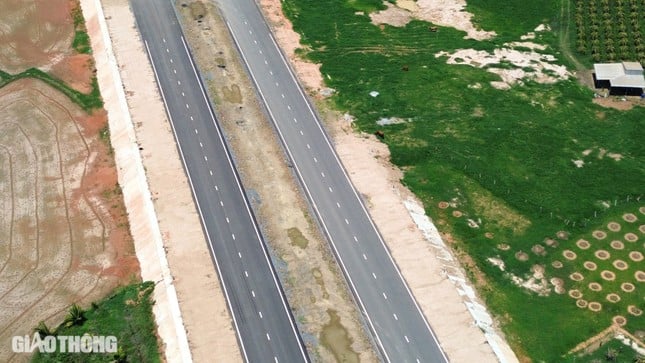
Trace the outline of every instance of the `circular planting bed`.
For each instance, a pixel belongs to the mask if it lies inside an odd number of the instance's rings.
[[[617,325],[622,327],[622,326],[626,325],[627,320],[626,319],[625,317],[621,316],[614,316],[612,319],[613,323]]]
[[[598,292],[602,290],[602,285],[596,282],[593,282],[588,285],[589,289],[593,291]]]
[[[576,289],[571,289],[573,290],[569,290],[568,295],[572,298],[576,299],[580,299],[583,295],[580,291]]]
[[[546,238],[544,241],[545,244],[550,247],[556,248],[558,246],[558,242],[551,238]]]
[[[618,270],[623,271],[628,269],[629,267],[629,265],[624,261],[620,260],[616,260],[612,262],[612,265]]]
[[[576,259],[577,257],[576,253],[573,253],[575,252],[568,250],[564,250],[562,254],[566,259],[571,261]]]
[[[569,237],[569,233],[566,231],[558,231],[556,234],[557,238],[561,239],[562,240],[567,240]]]
[[[546,255],[545,249],[542,245],[538,244],[537,244],[533,246],[532,246],[531,250],[534,254],[542,256]]]
[[[510,245],[506,244],[499,244],[498,243],[497,248],[501,250],[506,251],[510,249]]]
[[[552,267],[557,268],[555,269],[559,269],[563,267],[563,263],[560,261],[556,260],[551,263]]]
[[[597,268],[597,267],[596,263],[589,261],[585,261],[583,264],[583,265],[587,270],[591,271],[595,271]]]
[[[445,209],[449,207],[449,203],[444,201],[442,201],[438,203],[438,207],[441,209]]]
[[[611,281],[615,280],[616,276],[614,272],[607,270],[603,270],[601,273],[601,278],[602,278],[607,281]]]
[[[462,212],[458,210],[454,210],[452,213],[453,216],[457,218],[460,218],[463,214]]]
[[[639,228],[639,232],[643,234],[645,234],[645,225],[640,225]]]
[[[637,251],[632,251],[629,253],[629,257],[632,261],[637,262],[639,262],[643,260],[643,255],[641,252]]]
[[[621,227],[621,226],[619,223],[615,222],[609,222],[607,226],[608,229],[613,232],[617,232],[620,231]]]
[[[611,293],[606,296],[606,300],[612,303],[616,303],[620,301],[621,299],[619,295],[614,293]]]
[[[518,251],[515,255],[515,258],[520,261],[527,261],[529,258],[528,254],[522,251]]]
[[[629,242],[633,242],[631,243],[638,241],[638,237],[636,234],[632,233],[627,233],[624,235],[624,239]]]
[[[607,236],[606,232],[600,230],[596,230],[592,232],[592,236],[596,239],[601,240],[607,237]]]
[[[494,238],[494,234],[490,232],[486,232],[484,235],[485,237],[489,239],[493,239]]]
[[[600,303],[596,302],[589,302],[588,306],[589,310],[593,311],[594,312],[598,312],[602,310],[602,306]]]
[[[604,250],[596,250],[594,254],[596,258],[600,259],[601,260],[606,260],[610,258],[610,254],[608,251]]]
[[[576,244],[578,247],[579,248],[584,250],[588,249],[591,245],[590,244],[587,240],[581,239],[577,241]]]
[[[640,282],[645,282],[645,272],[641,271],[636,271],[634,275],[637,281]]]
[[[576,306],[583,309],[587,307],[588,303],[586,300],[581,299],[577,299],[576,302]]]
[[[621,217],[627,222],[632,223],[636,221],[637,219],[636,215],[635,215],[631,213],[626,213]]]
[[[640,213],[645,215],[645,206],[641,207],[639,209]]]
[[[614,249],[616,250],[620,250],[624,249],[624,243],[620,241],[616,240],[614,240],[610,242],[610,246]]]
[[[635,286],[631,283],[626,282],[621,284],[621,290],[625,292],[630,293],[634,291],[635,290]]]
[[[627,309],[630,314],[635,316],[639,316],[642,315],[643,311],[635,306],[636,305],[629,305]]]
[[[575,272],[571,274],[570,273],[569,277],[571,280],[576,281],[581,281],[585,278],[584,277],[581,273],[577,272]]]

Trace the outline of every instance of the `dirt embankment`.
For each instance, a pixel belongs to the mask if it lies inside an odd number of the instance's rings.
[[[55,89],[37,80],[23,79],[9,84],[0,89],[0,357],[0,361],[25,361],[29,356],[11,354],[11,336],[30,334],[41,319],[51,327],[58,325],[72,302],[84,306],[104,297],[117,286],[139,277],[139,267],[132,245],[111,151],[102,135],[107,122],[104,110],[96,110],[89,114]],[[54,66],[62,69],[63,77],[70,75],[81,83],[89,86],[92,72],[78,72],[79,68],[88,69],[91,58],[77,55],[70,47],[74,32],[71,10],[76,4],[67,0],[55,0],[46,2],[1,0],[0,5],[0,42],[9,45],[0,49],[0,69],[15,74],[33,66],[49,72]],[[81,66],[74,59],[82,59]]]

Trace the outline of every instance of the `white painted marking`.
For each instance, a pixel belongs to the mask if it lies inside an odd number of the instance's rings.
[[[219,190],[217,185],[215,185],[215,190],[218,191]]]
[[[212,176],[213,174],[212,170],[209,170],[210,175]]]
[[[362,254],[362,255],[365,261],[366,259],[367,261],[367,256],[364,254]]]
[[[410,342],[408,337],[406,336],[408,335],[404,335],[404,338],[408,344]]]
[[[232,234],[232,239],[235,240],[236,240],[235,234]]]
[[[333,192],[333,189],[330,187],[328,187],[329,191],[332,192]]]
[[[255,297],[255,293],[254,290],[251,290],[252,297]]]
[[[169,49],[167,47],[166,49],[167,53],[169,53]]]
[[[321,175],[324,179],[325,176],[324,172],[321,172]]]
[[[285,97],[284,94],[281,94],[281,96],[284,100]]]
[[[267,60],[264,60],[265,65],[269,65],[268,64]]]
[[[196,129],[195,128],[195,133],[198,134],[198,130]]]
[[[238,255],[241,260],[242,256],[240,252],[238,252]]]
[[[304,135],[303,131],[301,130],[300,129],[300,134],[303,135]]]
[[[178,73],[177,72],[176,69],[173,69],[174,74]]]
[[[336,202],[337,207],[340,208],[341,207],[339,202]]]
[[[187,104],[186,103],[186,108],[189,109],[189,105]]]
[[[306,146],[309,150],[311,148],[309,144],[306,144]]]
[[[207,156],[204,156],[205,161],[209,161],[208,160]]]
[[[279,86],[279,82],[275,82],[276,87]]]
[[[259,50],[259,54],[263,54],[262,50]]]
[[[286,107],[290,110],[291,110],[291,106],[289,105]]]
[[[245,269],[244,273],[247,278],[249,275],[247,271]]]
[[[417,358],[416,361],[416,363],[421,363],[420,359]]]
[[[350,224],[349,223],[348,219],[345,219],[346,224]]]
[[[249,30],[249,34],[252,34],[252,32],[253,31]]]
[[[271,340],[269,333],[266,333],[266,336],[269,341]]]
[[[293,119],[296,124],[298,122],[296,118]]]
[[[273,72],[271,71],[269,71],[270,75],[273,75]]]
[[[258,311],[259,315],[262,320],[263,317],[262,312],[260,311]]]
[[[178,79],[177,84],[180,85],[181,85],[181,83]]]
[[[166,42],[165,38],[162,38],[162,40],[165,44]]]
[[[318,161],[316,157],[315,157],[312,159],[316,162],[314,163],[318,163]]]
[[[226,222],[229,223],[230,223],[230,221],[228,217],[226,217]]]
[[[358,243],[358,240],[356,236],[353,236],[353,237],[356,243],[357,241]]]
[[[385,300],[386,299],[387,301],[387,295],[383,292],[382,294]]]
[[[193,116],[190,116],[191,121],[195,121],[194,120]]]
[[[377,279],[376,274],[374,273],[372,273],[373,278],[376,279]]]
[[[256,39],[255,41],[254,39],[254,44],[258,44]]]
[[[244,21],[245,26],[247,23],[248,25],[247,21]]]
[[[223,208],[223,201],[220,201],[220,204]]]
[[[181,92],[182,96],[185,97],[185,93],[183,92]]]
[[[200,141],[199,143],[200,147],[204,148],[203,147],[203,145]]]
[[[171,57],[170,59],[170,63],[172,64],[173,63],[173,59]]]
[[[279,362],[276,356],[274,356],[274,359],[275,363],[279,363]]]
[[[398,321],[398,316],[395,314],[393,314],[393,317],[396,318],[394,319]]]

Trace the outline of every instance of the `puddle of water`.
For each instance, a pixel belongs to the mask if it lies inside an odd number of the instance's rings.
[[[292,245],[299,247],[302,249],[306,249],[307,246],[309,242],[305,236],[304,238],[304,236],[298,228],[293,227],[288,229],[287,232]]]
[[[329,308],[327,311],[330,317],[330,321],[323,327],[320,338],[322,346],[329,350],[334,357],[336,362],[349,363],[359,363],[359,355],[351,348],[352,340],[349,336],[347,330],[341,323],[340,318],[335,310]]]

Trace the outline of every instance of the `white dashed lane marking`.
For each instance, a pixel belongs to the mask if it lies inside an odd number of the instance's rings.
[[[251,290],[251,293],[254,298],[255,298],[255,294],[254,290]]]
[[[241,260],[242,256],[240,252],[238,252],[238,255]],[[253,293],[253,292],[252,291],[252,293]]]
[[[258,311],[258,313],[261,319],[263,318],[262,312],[260,311]]]
[[[387,295],[383,292],[382,294],[385,300],[386,299],[387,301]]]
[[[339,202],[336,202],[337,207],[340,208],[341,207]]]
[[[226,217],[226,222],[229,223],[230,223],[230,221],[228,217]]]
[[[393,314],[394,319],[398,321],[398,316],[395,314]]]
[[[345,219],[345,223],[348,224],[349,224],[349,223],[348,219]]]
[[[367,261],[367,257],[366,254],[362,254],[362,255],[365,261],[366,259]]]
[[[244,273],[247,278],[249,276],[248,271],[245,270]]]
[[[356,236],[353,236],[353,238],[357,243],[358,241],[358,240]]]
[[[408,337],[406,336],[408,335],[404,335],[404,338],[408,344],[410,342]]]
[[[176,69],[173,69],[174,74],[178,73],[177,72]]]
[[[212,170],[209,170],[210,175],[212,176],[213,174]]]
[[[235,234],[232,234],[232,239],[235,240],[236,240]]]
[[[374,273],[372,273],[373,278],[376,279],[377,279],[376,274]]]

